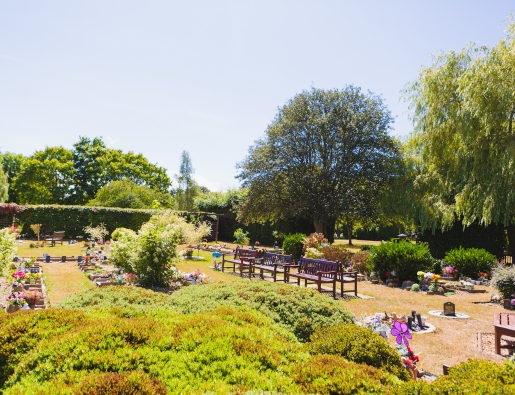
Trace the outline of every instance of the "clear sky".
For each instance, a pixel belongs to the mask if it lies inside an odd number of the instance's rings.
[[[434,1],[326,1],[276,0],[196,1],[68,0],[23,1],[0,1],[0,150],[29,155],[48,146],[60,145],[69,148],[82,136],[103,136],[109,147],[144,154],[151,162],[167,168],[170,176],[178,171],[182,149],[189,152],[199,183],[215,191],[238,186],[236,164],[244,158],[250,145],[261,136],[281,105],[296,94],[311,87],[330,89],[352,84],[382,95],[396,119],[393,135],[406,136],[411,130],[406,104],[400,100],[400,92],[407,82],[415,79],[421,66],[429,64],[431,54],[439,50],[461,49],[470,41],[492,46],[502,38],[507,24],[499,25],[515,5],[514,1]]]

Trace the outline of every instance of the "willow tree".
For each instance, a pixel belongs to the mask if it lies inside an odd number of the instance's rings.
[[[301,217],[311,220],[317,232],[321,232],[328,238],[333,238],[329,230],[338,218],[343,218],[348,224],[362,216],[372,215],[374,195],[391,177],[391,161],[398,156],[397,146],[387,133],[393,120],[381,98],[370,93],[363,93],[359,88],[348,86],[342,90],[327,90],[314,89],[300,93],[287,102],[278,112],[274,120],[266,130],[265,137],[259,140],[251,147],[245,160],[238,165],[240,172],[237,176],[248,191],[246,198],[239,208],[239,217],[248,221]]]
[[[514,129],[515,103],[515,24],[511,23],[506,31],[506,36],[494,48],[478,47],[471,44],[459,52],[452,51],[437,55],[430,66],[422,69],[417,80],[407,87],[406,96],[413,110],[414,131],[410,139],[425,165],[424,178],[431,183],[430,192],[423,197],[425,206],[430,208],[421,219],[423,226],[449,228],[458,217],[466,226],[476,222],[485,225],[495,223],[507,226],[511,252],[515,254],[515,133]]]

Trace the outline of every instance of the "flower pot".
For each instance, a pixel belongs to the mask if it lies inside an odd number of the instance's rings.
[[[13,292],[23,292],[24,288],[22,285],[13,285]]]
[[[503,301],[503,305],[505,309],[510,310],[514,309],[513,308],[513,305],[511,303],[511,299],[504,299]]]
[[[22,308],[20,307],[22,306],[18,305],[9,304],[7,307],[6,312],[8,313],[12,313],[16,312]]]

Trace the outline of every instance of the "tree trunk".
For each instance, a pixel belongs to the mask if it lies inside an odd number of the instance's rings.
[[[510,224],[507,229],[508,241],[508,250],[509,254],[512,256],[512,260],[515,253],[515,226],[514,224]]]
[[[348,239],[348,243],[349,245],[353,245],[352,242],[352,223],[351,221],[347,221],[347,227]]]
[[[327,230],[327,226],[326,222],[317,218],[315,218],[314,217],[313,222],[315,228],[315,232],[318,233],[322,233],[326,239],[327,237],[328,239]]]

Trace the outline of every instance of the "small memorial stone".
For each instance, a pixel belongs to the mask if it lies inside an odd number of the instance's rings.
[[[423,329],[424,329],[423,323],[422,322],[422,318],[420,313],[417,313],[416,316],[417,322],[420,328]]]
[[[443,309],[444,315],[449,316],[455,316],[455,304],[451,302],[445,302],[443,306]]]
[[[411,315],[414,319],[416,316],[416,311],[414,310],[411,311]]]

